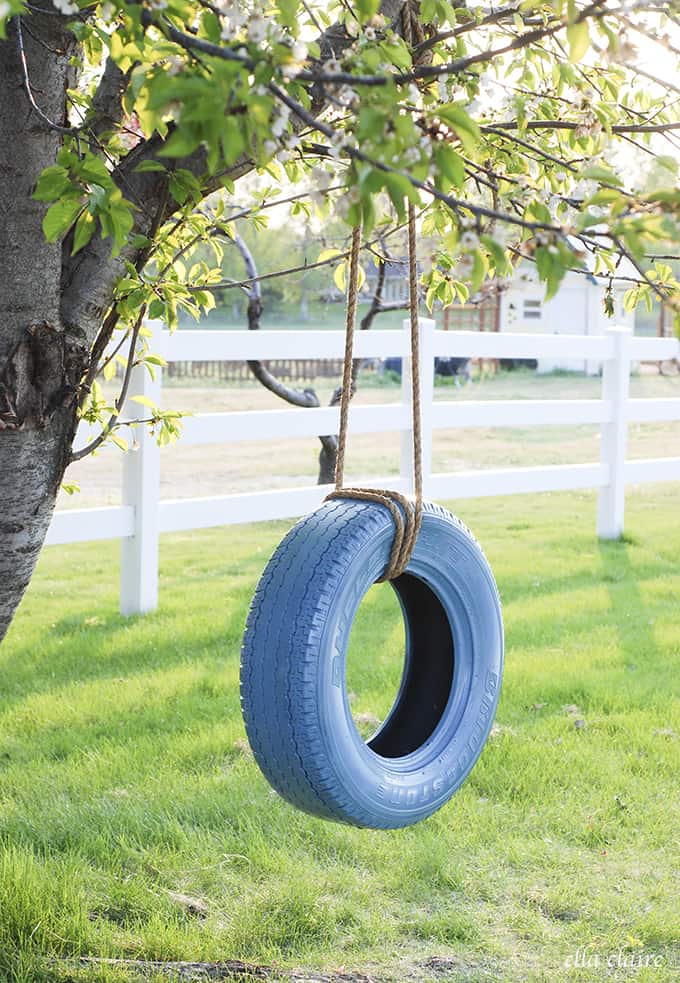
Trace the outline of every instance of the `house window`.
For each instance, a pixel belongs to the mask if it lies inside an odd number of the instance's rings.
[[[523,315],[524,319],[541,319],[542,315],[541,308],[542,304],[541,300],[529,299],[525,299],[523,303]]]

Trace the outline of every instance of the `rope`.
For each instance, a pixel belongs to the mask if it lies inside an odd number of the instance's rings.
[[[420,362],[418,316],[418,286],[417,281],[415,208],[409,201],[408,214],[409,308],[410,312],[411,378],[414,483],[415,503],[399,492],[390,489],[344,487],[344,469],[347,441],[349,406],[353,393],[352,376],[353,350],[358,292],[358,279],[361,227],[357,224],[352,233],[348,282],[346,330],[340,409],[340,420],[335,475],[335,490],[325,498],[346,498],[377,502],[389,509],[394,522],[395,532],[389,560],[385,570],[379,581],[394,580],[405,571],[416,543],[422,522],[423,501],[422,480],[422,441],[420,399]]]

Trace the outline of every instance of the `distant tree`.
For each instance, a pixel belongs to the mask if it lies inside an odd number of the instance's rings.
[[[261,361],[250,360],[248,365],[255,378],[268,390],[289,404],[303,408],[316,408],[322,404],[315,389],[310,386],[302,388],[292,386],[278,378],[272,370]],[[262,311],[261,287],[252,253],[244,241],[238,235],[234,241],[244,262],[246,277],[251,282],[244,286],[247,296],[247,324],[249,330],[259,330]],[[386,302],[383,297],[387,259],[380,257],[375,285],[370,302],[359,322],[359,330],[368,330],[379,314],[408,307],[404,302]],[[330,484],[334,478],[338,444],[337,435],[320,435],[321,449],[319,455],[318,484]],[[362,360],[354,359],[352,367],[352,393],[354,393]],[[337,387],[332,394],[329,405],[336,406],[340,404],[343,387]]]
[[[488,277],[507,273],[517,257],[530,256],[552,296],[567,270],[580,267],[585,252],[594,254],[596,276],[614,277],[621,255],[634,263],[631,303],[656,292],[677,310],[677,283],[667,262],[645,267],[646,255],[661,241],[677,243],[680,196],[675,177],[680,110],[671,68],[677,63],[680,4],[621,0],[527,0],[488,7],[437,0],[353,0],[323,4],[315,0],[144,0],[140,2],[73,0],[0,0],[0,301],[0,638],[4,635],[29,580],[46,532],[81,414],[114,436],[120,401],[110,406],[96,380],[114,367],[106,353],[113,343],[128,370],[135,360],[155,363],[142,338],[145,316],[176,324],[179,310],[196,313],[215,304],[210,289],[220,279],[221,237],[234,235],[235,203],[244,221],[259,222],[275,195],[290,197],[290,182],[298,187],[298,207],[363,223],[366,242],[375,243],[387,224],[403,221],[406,199],[418,204],[423,235],[436,235],[438,246],[424,284],[429,302],[463,300]],[[648,194],[637,190],[635,174],[627,174],[625,149],[633,145],[663,160],[669,181]],[[270,187],[244,204],[237,182],[255,169],[268,174]],[[150,406],[148,418],[163,440],[176,428],[175,418]],[[658,50],[660,67],[655,74],[639,63],[639,42]],[[209,242],[215,261],[193,261],[195,250]]]

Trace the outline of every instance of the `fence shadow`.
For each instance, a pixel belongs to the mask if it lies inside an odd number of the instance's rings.
[[[606,584],[611,603],[611,622],[616,630],[621,654],[629,667],[636,667],[654,657],[653,662],[660,654],[644,597],[640,590],[640,581],[645,579],[645,565],[638,566],[631,561],[630,546],[624,539],[614,541],[599,541],[598,546],[602,571],[602,579]]]

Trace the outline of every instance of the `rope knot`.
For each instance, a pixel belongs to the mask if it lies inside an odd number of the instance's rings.
[[[395,527],[395,533],[387,566],[377,583],[396,579],[404,573],[410,560],[422,523],[422,503],[414,502],[396,490],[351,487],[338,489],[329,493],[324,500],[341,499],[350,499],[374,502],[384,506],[390,511]]]

